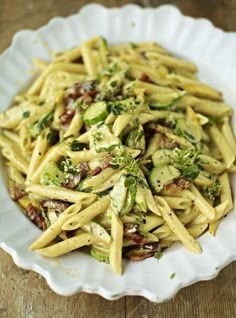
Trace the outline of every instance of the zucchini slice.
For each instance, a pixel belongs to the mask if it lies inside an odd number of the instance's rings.
[[[108,115],[107,105],[106,102],[101,101],[103,102],[98,102],[91,104],[85,112],[83,116],[83,120],[85,123],[86,124],[90,126],[102,121],[105,120]]]
[[[144,130],[142,126],[140,124],[138,128],[133,130],[129,133],[127,138],[126,143],[129,148],[135,149],[139,149],[144,152],[145,150],[145,141]]]
[[[91,148],[95,147],[96,152],[108,152],[112,151],[115,147],[120,145],[121,143],[120,139],[112,134],[110,130],[107,125],[101,125],[103,126],[97,128],[92,134],[90,138],[90,146]]]
[[[94,234],[97,237],[102,241],[108,244],[111,242],[111,238],[109,234],[108,233],[105,228],[96,222],[92,222],[82,226],[82,229],[87,232]]]
[[[95,258],[97,261],[107,263],[108,265],[109,261],[109,252],[107,252],[104,250],[97,247],[92,247],[90,252],[91,256]]]
[[[139,209],[143,212],[147,212],[147,205],[145,197],[145,192],[143,191],[143,187],[139,184],[137,184],[137,189],[136,194],[135,201]]]
[[[170,164],[171,162],[171,158],[173,153],[172,150],[168,149],[158,149],[152,156],[152,160],[154,167],[159,167]]]
[[[56,163],[54,162],[49,162],[46,168],[40,178],[40,184],[43,185],[49,186],[52,185],[56,186],[60,186],[63,181],[65,176],[63,172],[59,170],[59,169]]]
[[[167,166],[159,167],[154,167],[151,171],[149,178],[149,181],[152,187],[155,191],[157,193],[161,191],[165,185],[169,183],[176,178],[180,176],[180,171],[174,167],[170,165],[165,165]]]

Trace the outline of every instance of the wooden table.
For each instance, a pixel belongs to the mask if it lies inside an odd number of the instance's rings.
[[[18,268],[4,251],[0,250],[0,318],[68,318],[72,317],[87,318],[124,318],[147,318],[156,317],[165,318],[174,317],[179,318],[192,317],[236,318],[236,263],[227,266],[216,279],[206,282],[201,282],[180,291],[174,299],[162,304],[156,304],[140,297],[126,297],[116,301],[107,301],[99,296],[82,293],[76,296],[65,298],[57,295],[49,289],[44,279],[36,273]],[[37,28],[45,23],[54,16],[66,16],[75,12],[82,6],[91,1],[76,0],[0,0],[0,51],[4,50],[9,44],[14,33],[23,28]],[[124,5],[131,2],[145,6],[156,6],[167,2],[176,5],[186,14],[196,17],[206,17],[219,27],[228,31],[236,31],[236,0],[174,0],[170,1],[146,0],[131,1],[119,0],[94,1],[111,7]]]

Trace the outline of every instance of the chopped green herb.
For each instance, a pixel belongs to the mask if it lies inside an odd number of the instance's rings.
[[[112,166],[118,166],[119,168],[123,165],[127,165],[129,162],[129,161],[133,159],[131,155],[128,152],[126,148],[120,147],[119,151],[116,154],[111,160],[110,162]]]
[[[44,105],[45,103],[45,101],[41,101],[37,104],[40,106]]]
[[[221,193],[221,189],[222,187],[220,183],[218,182],[220,181],[216,181],[216,182],[211,185],[212,186],[207,187],[204,191],[204,193],[209,199],[214,201],[215,199],[219,197]]]
[[[154,253],[154,257],[158,260],[160,260],[163,255],[163,252],[160,250],[158,250]]]
[[[99,142],[103,140],[103,138],[101,132],[95,132],[92,134],[95,146],[98,142]]]
[[[41,132],[44,128],[48,127],[50,122],[53,119],[54,113],[52,112],[45,115],[37,122],[31,127],[30,128],[30,133],[31,133],[33,137],[37,137]]]
[[[197,164],[198,158],[197,160],[198,152],[194,149],[175,149],[172,156],[173,164],[176,168],[180,170],[184,178],[190,181],[194,180],[198,175],[200,173],[200,169]]]
[[[176,275],[177,274],[173,272],[170,276],[171,279],[174,279]]]
[[[141,124],[139,127],[131,131],[128,135],[126,142],[127,146],[134,149],[139,149],[142,151],[146,150],[145,149],[145,143],[144,130]]]
[[[120,66],[116,63],[115,63],[108,65],[108,67],[101,73],[100,77],[106,76],[110,76],[108,77],[112,76],[120,71],[121,71],[121,70]]]
[[[135,178],[132,176],[128,176],[125,180],[124,184],[126,188],[132,188],[130,187],[136,186],[137,182]]]
[[[127,149],[123,148],[125,147],[120,147],[120,148],[116,155],[112,158],[110,162],[111,166],[112,166],[116,168],[120,168],[124,165],[125,166],[124,170],[124,174],[127,176],[131,176],[135,178],[136,178],[137,182],[141,182],[144,186],[148,186],[147,185],[146,179],[143,177],[143,173],[140,167],[139,168],[138,160],[134,159],[131,154],[128,153]]]
[[[67,158],[64,158],[66,159],[62,161],[59,168],[61,168],[59,169],[65,173],[71,174],[71,175],[75,176],[80,174],[80,169],[79,167],[74,165],[71,159]]]
[[[29,118],[30,114],[30,111],[26,111],[22,114],[23,118]]]
[[[132,97],[130,98],[119,101],[110,101],[108,104],[108,108],[110,109],[111,113],[115,115],[119,115],[126,112],[131,112],[136,109],[136,105],[137,107],[135,99]]]
[[[88,149],[88,145],[86,143],[82,143],[77,140],[74,140],[70,143],[69,144],[71,151],[80,151],[86,149]]]
[[[47,138],[48,142],[51,146],[56,144],[59,140],[59,132],[56,130],[52,130],[47,134]]]

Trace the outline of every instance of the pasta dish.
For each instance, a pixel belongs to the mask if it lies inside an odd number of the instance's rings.
[[[41,235],[31,244],[30,249],[48,257],[56,257],[83,247],[98,261],[109,263],[117,274],[122,274],[122,258],[127,257],[135,262],[153,256],[160,259],[163,251],[177,241],[182,243],[190,252],[201,253],[201,247],[195,239],[207,231],[215,235],[219,222],[233,207],[229,175],[235,171],[236,142],[231,125],[232,108],[223,102],[223,94],[197,79],[197,66],[186,60],[176,57],[156,43],[152,42],[109,45],[103,37],[95,36],[77,47],[54,55],[50,64],[36,57],[34,62],[38,70],[38,75],[28,90],[15,97],[13,106],[0,114],[0,146],[5,159],[8,173],[8,187],[11,198],[19,204],[27,217],[42,230]]]

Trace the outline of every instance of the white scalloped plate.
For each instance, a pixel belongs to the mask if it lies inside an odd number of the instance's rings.
[[[174,53],[196,62],[200,70],[199,74],[202,79],[219,89],[224,93],[226,101],[236,108],[236,94],[233,86],[236,85],[236,65],[235,61],[236,43],[236,35],[232,33],[226,33],[216,28],[208,21],[204,19],[194,19],[182,15],[177,8],[167,5],[154,9],[142,9],[132,4],[119,9],[108,9],[98,5],[87,5],[78,14],[65,18],[55,18],[45,26],[35,31],[23,30],[15,35],[12,45],[0,57],[0,111],[6,109],[11,103],[12,98],[26,86],[32,78],[32,57],[38,57],[49,60],[51,51],[60,51],[75,46],[93,35],[100,34],[112,42],[155,40]],[[89,256],[80,252],[74,252],[54,260],[48,259],[28,250],[29,245],[41,232],[22,214],[17,206],[10,200],[6,189],[4,175],[0,177],[1,198],[0,223],[0,246],[12,256],[15,263],[22,268],[34,270],[46,278],[48,285],[57,293],[65,296],[72,295],[81,291],[98,294],[110,300],[126,295],[140,295],[158,303],[174,296],[179,289],[195,282],[214,278],[221,268],[236,259],[236,250],[235,237],[236,219],[235,210],[221,222],[215,238],[206,233],[199,240],[204,252],[200,256],[192,254],[177,244],[165,252],[160,262],[153,258],[138,263],[124,262],[124,273],[122,277],[116,276],[107,265],[99,263]],[[170,280],[171,273],[176,273],[175,278]],[[2,171],[5,170],[1,161]]]

